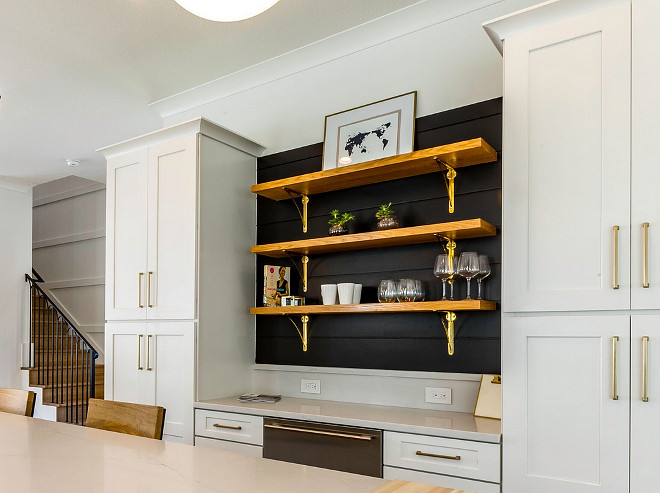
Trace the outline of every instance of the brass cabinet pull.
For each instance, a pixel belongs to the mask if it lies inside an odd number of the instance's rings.
[[[151,277],[153,273],[152,271],[148,272],[148,285],[147,287],[148,307],[152,308],[153,306],[151,303]]]
[[[648,262],[648,233],[649,223],[645,221],[642,225],[643,231],[643,281],[642,288],[649,288]]]
[[[415,452],[417,456],[422,456],[436,458],[452,460],[457,460],[455,461],[461,460],[461,456],[452,456],[435,454],[423,452],[419,450]]]
[[[149,334],[147,337],[147,370],[150,371],[153,369],[150,364],[150,342],[153,335]]]
[[[314,429],[300,428],[286,426],[274,424],[265,424],[264,427],[274,429],[312,434],[359,440],[371,441],[374,437],[369,435],[361,435],[344,433],[327,431]]]
[[[612,400],[619,400],[618,389],[618,352],[618,346],[619,336],[613,336],[612,341],[612,367],[613,371],[612,386]]]
[[[242,430],[242,427],[240,426],[236,426],[222,425],[214,422],[213,427],[226,429],[237,430]]]
[[[138,336],[138,370],[142,370],[144,369],[141,365],[141,341],[144,335],[140,334]]]
[[[144,308],[144,306],[142,302],[142,278],[144,275],[143,271],[138,274],[138,282],[139,302],[139,308]]]
[[[613,226],[613,243],[614,241],[613,249],[614,255],[613,276],[613,280],[612,289],[619,289],[618,275],[619,273],[619,252],[618,246],[619,240],[618,242],[619,230],[619,226]]]
[[[643,366],[642,367],[642,384],[643,388],[642,393],[642,402],[648,402],[648,345],[649,337],[645,335],[642,339]]]

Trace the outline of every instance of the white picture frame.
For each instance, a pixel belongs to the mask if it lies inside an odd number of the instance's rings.
[[[408,93],[326,116],[325,122],[322,170],[328,170],[411,152],[413,151],[417,92],[413,91]]]

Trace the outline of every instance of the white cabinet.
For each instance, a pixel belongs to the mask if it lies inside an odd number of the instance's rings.
[[[606,316],[504,317],[502,339],[504,351],[502,364],[503,382],[503,491],[507,493],[530,492],[538,493],[577,492],[621,493],[628,491],[630,344],[630,317],[626,315]]]
[[[212,448],[254,457],[263,457],[263,417],[246,414],[242,414],[207,410],[203,409],[195,409],[195,446]]]

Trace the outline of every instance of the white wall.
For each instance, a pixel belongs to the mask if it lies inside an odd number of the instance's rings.
[[[99,351],[99,363],[103,362],[104,333],[105,207],[105,184],[73,176],[36,186],[34,192],[32,260],[34,268],[46,281],[43,286],[50,293],[72,322]]]
[[[0,177],[0,383],[1,387],[21,388],[22,343],[27,341],[28,315],[28,287],[24,275],[31,272],[32,193],[31,186]]]

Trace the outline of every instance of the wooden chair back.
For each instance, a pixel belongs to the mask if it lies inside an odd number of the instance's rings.
[[[96,399],[90,399],[85,426],[93,428],[161,440],[163,433],[165,410],[163,407]]]
[[[4,388],[0,388],[0,412],[3,412],[32,417],[34,413],[35,402],[36,396],[35,392],[22,390]]]

